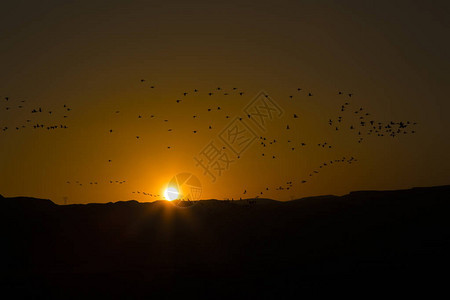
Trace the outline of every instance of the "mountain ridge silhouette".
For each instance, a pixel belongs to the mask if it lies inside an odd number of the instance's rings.
[[[49,200],[21,197],[0,199],[0,224],[4,246],[2,250],[3,263],[0,287],[18,297],[51,298],[109,297],[116,298],[171,297],[186,295],[201,297],[295,297],[320,293],[330,294],[393,293],[400,295],[429,295],[446,291],[446,277],[442,276],[450,266],[449,254],[450,250],[450,185],[385,191],[357,191],[341,196],[308,197],[285,202],[260,199],[249,204],[247,200],[236,201],[204,200],[186,209],[177,207],[166,201],[140,203],[134,200],[109,203],[58,205]]]
[[[276,202],[281,203],[285,203],[310,200],[319,200],[355,196],[365,196],[373,194],[393,193],[421,191],[438,190],[445,190],[450,189],[450,185],[436,185],[438,186],[422,187],[415,187],[404,189],[380,190],[363,190],[351,191],[347,194],[339,196],[330,194],[324,195],[310,196],[283,201],[269,198],[245,198],[228,200],[230,199],[222,200],[213,198],[196,200],[191,202],[232,202],[237,203],[250,200],[254,200],[261,203],[263,201],[275,203]],[[108,204],[106,205],[115,204],[145,204],[163,202],[169,202],[166,200],[156,200],[149,202],[140,202],[131,198],[130,200],[122,200],[114,202],[107,202],[105,203],[99,202],[67,204],[70,205],[77,205]],[[45,199],[25,196],[5,197],[0,193],[0,199],[6,199],[21,202],[26,202],[31,200],[42,201],[40,202],[49,204],[49,202],[59,206],[63,204],[58,204],[49,199]]]

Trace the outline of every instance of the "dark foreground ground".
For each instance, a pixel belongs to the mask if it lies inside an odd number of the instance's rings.
[[[254,205],[247,202],[202,201],[193,207],[178,208],[167,202],[139,203],[135,201],[101,204],[59,206],[48,200],[25,198],[0,198],[1,250],[1,294],[12,292],[15,297],[50,298],[170,298],[174,296],[204,298],[290,298],[326,294],[336,297],[343,295],[365,298],[369,296],[448,295],[450,274],[450,185],[397,191],[379,191],[356,192],[340,197],[330,196],[301,199],[283,203],[259,198]]]

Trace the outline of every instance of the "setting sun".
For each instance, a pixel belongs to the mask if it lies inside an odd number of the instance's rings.
[[[172,187],[168,187],[164,192],[164,196],[166,200],[171,201],[176,200],[178,198],[179,194],[178,190],[176,188]]]

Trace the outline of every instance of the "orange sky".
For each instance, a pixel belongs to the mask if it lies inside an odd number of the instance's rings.
[[[105,202],[134,199],[148,202],[157,198],[134,193],[138,191],[161,195],[166,184],[178,173],[189,172],[197,176],[203,187],[202,198],[268,197],[281,200],[321,194],[341,194],[360,189],[394,189],[450,183],[448,98],[447,93],[449,79],[448,4],[379,1],[375,4],[348,1],[340,4],[329,1],[237,1],[218,4],[205,1],[142,2],[138,1],[78,1],[74,3],[19,1],[0,5],[1,11],[7,12],[0,22],[2,33],[0,39],[0,127],[9,129],[0,131],[0,194],[7,196],[19,195],[49,198],[60,204],[66,196],[69,203]],[[252,127],[258,138],[213,182],[193,160],[209,142],[218,140],[221,132],[239,115],[251,126],[255,126],[242,111],[263,90],[283,110],[283,114],[268,123],[265,132]],[[348,127],[357,123],[354,112],[361,107],[376,122],[416,122],[415,133],[394,137],[364,136],[363,143],[358,143],[358,135]],[[341,163],[319,168],[323,162],[343,158],[357,158],[353,164]],[[32,129],[34,123],[66,125],[67,129]],[[345,124],[338,131],[327,123],[330,118],[336,124],[338,116],[342,116]],[[259,143],[262,136],[277,143],[263,147]],[[289,181],[294,182],[289,190],[275,190]],[[350,102],[344,113],[339,110],[345,102]],[[110,184],[109,180],[126,181],[122,184]],[[43,113],[30,113],[41,106]],[[325,142],[333,148],[316,145]],[[321,171],[310,177],[314,170]]]

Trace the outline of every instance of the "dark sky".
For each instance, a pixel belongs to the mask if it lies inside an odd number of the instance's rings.
[[[60,204],[66,196],[70,203],[103,202],[133,199],[149,202],[160,197],[142,196],[142,192],[162,195],[167,184],[177,173],[188,172],[198,177],[203,189],[201,198],[269,197],[282,200],[319,194],[341,194],[360,189],[394,189],[445,184],[450,183],[449,84],[449,5],[447,1],[155,1],[91,1],[3,1],[0,5],[0,127],[0,193],[6,196],[22,195],[49,198]],[[212,141],[219,141],[221,132],[230,128],[232,119],[241,117],[251,126],[255,125],[243,110],[263,90],[283,112],[268,123],[266,128],[250,127],[257,138],[213,181],[193,159]],[[401,121],[411,123],[396,136],[368,134],[370,119],[384,128],[392,121],[396,129]],[[349,102],[343,113],[340,106]],[[40,123],[46,128],[32,128]],[[57,129],[45,129],[57,125]]]

